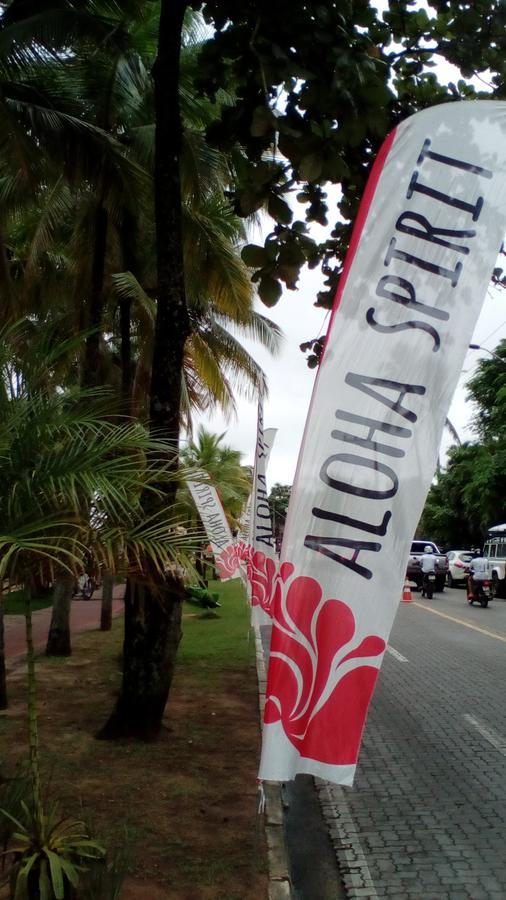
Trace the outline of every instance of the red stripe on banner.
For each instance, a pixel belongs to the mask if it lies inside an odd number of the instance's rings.
[[[379,151],[366,184],[352,231],[352,234],[348,250],[346,254],[343,269],[334,300],[329,326],[325,340],[322,354],[323,358],[336,313],[338,309],[348,276],[352,264],[361,238],[362,233],[377,186],[388,155],[390,151],[396,135],[397,129],[393,129],[385,139]]]

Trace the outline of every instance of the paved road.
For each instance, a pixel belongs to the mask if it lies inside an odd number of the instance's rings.
[[[73,600],[71,610],[71,634],[100,628],[101,598],[101,589],[93,593],[93,599],[88,601]],[[26,653],[24,616],[5,616],[5,644],[7,660],[13,660],[22,656]],[[33,625],[34,644],[36,648],[45,647],[51,618],[51,607],[33,612]],[[123,603],[124,585],[114,585],[113,594],[113,616],[119,615],[123,609]]]
[[[429,601],[414,593],[415,603],[400,606],[370,712],[355,784],[351,789],[319,783],[321,799],[349,897],[358,898],[393,897],[406,900],[505,900],[506,888],[506,601],[496,600],[485,610],[467,605],[464,589],[447,589]]]

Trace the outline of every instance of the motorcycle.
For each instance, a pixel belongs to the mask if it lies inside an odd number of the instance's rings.
[[[428,573],[424,573],[423,578],[421,596],[427,596],[428,599],[432,599],[435,586],[436,577],[434,572],[430,572]]]
[[[75,599],[90,600],[96,588],[94,581],[94,579],[89,576],[87,574],[85,579],[79,580],[76,581],[74,592]]]
[[[469,605],[473,605],[475,602],[479,602],[482,608],[487,608],[489,602],[493,597],[492,583],[490,580],[478,581],[474,581],[469,575],[468,580],[468,590],[467,597]]]

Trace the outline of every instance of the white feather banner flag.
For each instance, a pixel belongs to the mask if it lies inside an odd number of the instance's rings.
[[[251,515],[252,505],[252,493],[250,493],[243,512],[239,532],[239,538],[241,541],[250,542]],[[266,428],[263,433],[263,442],[265,450],[265,467],[267,468],[270,456],[277,432],[277,428]],[[256,449],[258,446],[258,427],[257,430],[257,440]]]
[[[235,547],[231,530],[218,494],[208,475],[204,470],[198,473],[201,480],[187,482],[212,550],[215,560],[218,577],[223,581],[236,577],[222,562],[235,553]]]
[[[277,570],[277,561],[275,539],[268,499],[266,473],[270,450],[263,424],[263,395],[260,395],[258,403],[257,436],[253,477],[252,496],[247,562],[247,574],[249,582],[253,624],[257,626],[269,623],[271,619],[272,585],[273,578]]]
[[[301,771],[346,785],[353,780],[366,714],[401,593],[409,548],[434,471],[445,419],[506,228],[506,102],[470,101],[440,105],[423,111],[404,121],[383,145],[366,187],[341,281],[308,416],[288,512],[280,569],[274,584],[273,622],[260,778],[287,781]]]

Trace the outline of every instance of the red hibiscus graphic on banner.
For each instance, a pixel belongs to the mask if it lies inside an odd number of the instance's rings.
[[[229,544],[216,558],[216,568],[220,579],[224,579],[231,578],[236,572],[243,561],[248,562],[252,554],[252,547],[242,541],[235,544]]]
[[[285,563],[281,567],[277,583],[265,710],[265,724],[280,721],[288,738],[302,756],[333,765],[348,765],[356,762],[367,708],[378,673],[379,661],[375,659],[385,650],[385,641],[377,636],[366,636],[358,645],[355,636],[355,618],[349,606],[338,599],[324,599],[321,587],[315,579],[303,576],[295,577],[286,590],[286,584],[293,571],[293,565]]]
[[[251,586],[251,600],[252,606],[259,606],[270,615],[272,615],[271,611],[274,591],[274,587],[277,570],[277,565],[275,560],[267,556],[261,551],[253,551],[247,565],[247,573]]]
[[[261,551],[257,551],[250,545],[242,541],[234,545],[228,545],[216,558],[216,568],[221,579],[231,578],[237,571],[241,563],[245,563],[247,576],[251,586],[251,600],[252,606],[259,606],[270,615],[275,587],[275,582],[277,571],[277,562]]]
[[[236,545],[238,560],[247,562],[250,559],[253,552],[251,545],[243,541],[239,541]]]
[[[239,565],[239,559],[237,555],[237,549],[236,545],[230,544],[216,557],[216,567],[219,578],[223,580],[232,577],[236,571]]]

